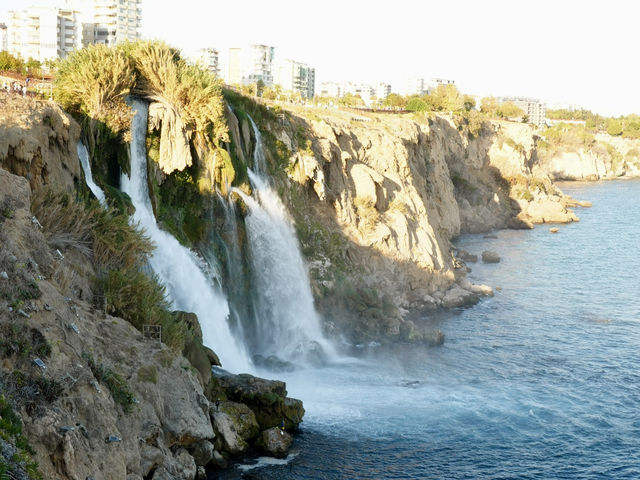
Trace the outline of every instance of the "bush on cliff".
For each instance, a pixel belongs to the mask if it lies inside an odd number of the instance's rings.
[[[153,249],[153,244],[138,227],[129,224],[127,214],[113,208],[104,210],[95,200],[76,199],[69,195],[58,195],[45,191],[33,196],[32,211],[42,224],[45,237],[52,247],[64,249],[74,249],[90,259],[96,274],[93,282],[97,297],[102,299],[101,306],[109,313],[122,317],[141,330],[144,324],[162,325],[162,341],[176,351],[181,351],[189,337],[188,329],[183,323],[175,321],[170,312],[170,306],[165,297],[165,290],[155,277],[149,277],[142,271]]]
[[[131,110],[125,102],[125,97],[130,94],[162,103],[176,113],[196,131],[207,135],[215,143],[228,140],[227,126],[224,117],[224,105],[222,97],[222,81],[200,67],[187,64],[176,49],[157,41],[137,41],[112,48],[102,45],[91,45],[74,53],[60,63],[55,82],[55,97],[65,109],[104,123],[116,133],[127,131],[130,125]]]

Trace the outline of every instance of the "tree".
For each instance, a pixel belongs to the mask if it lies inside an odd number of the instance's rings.
[[[410,98],[406,105],[406,109],[410,111],[417,112],[423,112],[427,110],[428,106],[426,102],[421,98],[416,96],[411,98]]]
[[[0,51],[0,70],[5,70],[17,72],[22,72],[24,66],[24,62],[19,58],[12,55],[6,51]]]
[[[359,94],[354,95],[350,93],[347,93],[339,99],[339,103],[342,105],[354,107],[355,106],[363,106],[365,101],[361,98]]]
[[[427,104],[432,110],[439,111],[448,111],[452,112],[461,110],[463,106],[463,98],[455,85],[448,84],[446,85],[439,85],[427,96],[425,100]]]
[[[463,106],[466,111],[469,111],[476,107],[476,102],[474,97],[470,95],[464,95],[463,98]]]
[[[499,103],[494,97],[485,97],[481,99],[481,105],[480,110],[484,113],[491,117],[496,117]]]
[[[395,93],[390,93],[384,100],[384,105],[389,107],[402,109],[406,108],[407,101],[404,97]]]
[[[607,122],[606,127],[607,133],[612,136],[618,136],[622,134],[623,130],[621,121],[617,119],[609,119]]]
[[[521,118],[524,114],[524,111],[513,102],[508,101],[502,103],[498,106],[497,115],[499,117],[509,119]]]

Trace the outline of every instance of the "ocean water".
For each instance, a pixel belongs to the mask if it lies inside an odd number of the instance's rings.
[[[495,239],[476,234],[461,237],[456,244],[477,255],[486,249],[495,251],[503,258],[499,264],[471,264],[470,280],[500,288],[495,295],[472,307],[437,316],[422,314],[422,320],[443,331],[447,340],[441,347],[403,345],[364,349],[358,357],[329,367],[276,375],[287,381],[289,395],[303,399],[307,413],[287,462],[267,462],[249,458],[245,466],[211,478],[297,479],[640,479],[640,181],[617,181],[599,183],[562,185],[563,190],[576,198],[593,201],[593,208],[577,209],[580,223],[559,226],[560,232],[552,235],[547,224],[530,231],[498,231]]]

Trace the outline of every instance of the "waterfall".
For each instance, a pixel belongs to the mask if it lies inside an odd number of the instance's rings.
[[[301,254],[293,223],[284,205],[265,177],[265,159],[260,132],[253,121],[251,123],[256,140],[254,152],[254,166],[256,173],[249,169],[249,176],[255,195],[250,197],[238,190],[249,211],[245,219],[253,281],[255,328],[254,348],[256,352],[266,356],[272,355],[289,360],[317,360],[334,353],[332,346],[322,334],[319,316],[315,310],[306,266]]]
[[[78,142],[77,147],[77,151],[80,162],[85,175],[86,184],[102,206],[106,206],[106,198],[102,189],[94,182],[89,161],[89,156],[87,148],[82,142]]]
[[[188,249],[184,247],[171,235],[158,227],[154,216],[149,197],[147,178],[147,161],[145,141],[146,137],[148,105],[144,102],[136,100],[132,104],[135,114],[132,124],[131,155],[131,178],[123,174],[121,180],[122,190],[129,195],[136,209],[132,219],[141,225],[156,247],[149,262],[151,268],[166,288],[168,298],[176,309],[197,313],[203,335],[203,343],[214,350],[218,354],[226,369],[237,372],[248,370],[250,365],[243,347],[239,345],[231,334],[227,321],[229,310],[226,300],[204,273],[204,266],[202,260]]]

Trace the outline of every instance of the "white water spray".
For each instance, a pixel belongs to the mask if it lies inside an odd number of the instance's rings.
[[[306,266],[302,257],[292,220],[276,192],[270,187],[264,175],[266,165],[260,132],[251,119],[256,142],[254,153],[254,167],[258,173],[249,172],[249,177],[254,189],[254,197],[250,197],[237,190],[247,205],[249,212],[245,219],[250,251],[249,255],[254,279],[256,330],[256,349],[264,355],[273,355],[290,360],[315,360],[327,354],[334,356],[334,349],[322,333],[318,314],[315,310]]]
[[[232,336],[227,323],[229,309],[225,298],[207,278],[203,271],[202,261],[192,252],[183,246],[171,235],[158,227],[152,210],[148,192],[147,175],[147,160],[145,143],[148,107],[146,103],[135,100],[132,105],[135,115],[132,124],[131,157],[131,178],[123,174],[121,180],[122,190],[129,195],[136,209],[132,219],[140,224],[156,246],[149,263],[152,269],[166,288],[168,298],[176,309],[197,313],[203,335],[203,343],[214,350],[220,357],[226,369],[234,372],[249,371],[250,363],[244,350]]]
[[[84,172],[87,185],[102,206],[106,206],[106,198],[104,193],[102,189],[94,182],[91,169],[90,167],[88,150],[82,142],[78,142],[77,147],[77,151],[81,164],[82,168]]]

